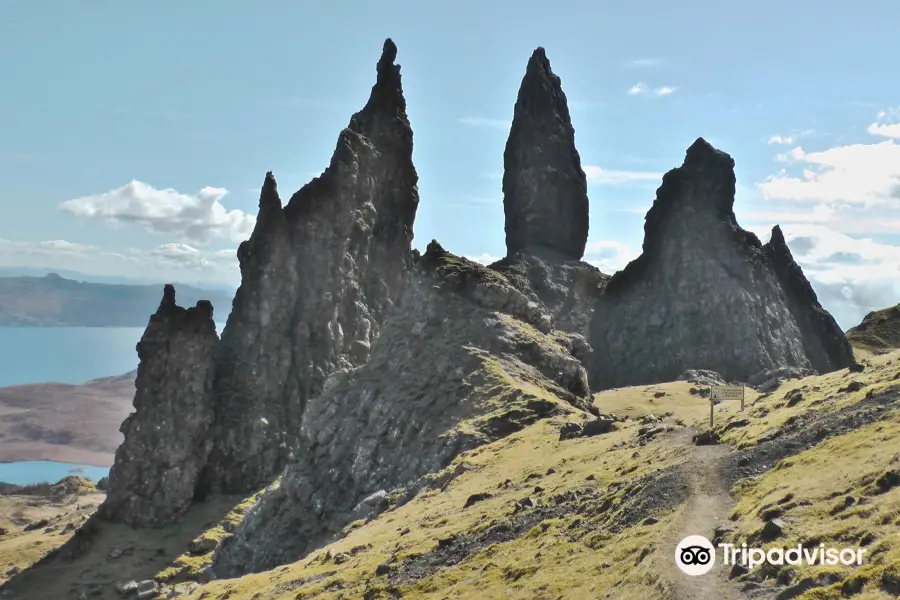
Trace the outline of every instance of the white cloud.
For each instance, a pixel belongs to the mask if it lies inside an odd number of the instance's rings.
[[[480,255],[475,256],[471,255],[465,256],[465,258],[483,265],[489,265],[501,260],[501,257],[493,256],[487,253],[483,253]]]
[[[677,88],[667,86],[663,86],[656,89],[654,92],[657,96],[668,96],[674,93]]]
[[[597,267],[605,273],[611,274],[622,269],[632,260],[636,258],[639,254],[626,244],[617,241],[609,240],[602,240],[598,241],[593,241],[588,243],[585,250],[584,261],[589,263]]]
[[[765,198],[769,200],[788,200],[792,201],[861,204],[869,206],[896,205],[900,189],[900,146],[889,140],[880,143],[839,146],[817,152],[807,152],[798,146],[789,153],[777,157],[783,162],[804,164],[801,175],[790,175],[785,172],[770,177],[758,185]]]
[[[586,175],[588,182],[602,184],[619,184],[642,181],[653,181],[660,182],[663,174],[656,172],[609,170],[596,166],[587,165],[582,167]]]
[[[62,203],[60,209],[73,215],[86,218],[102,219],[108,222],[139,225],[155,233],[163,234],[202,244],[218,238],[239,242],[249,237],[255,222],[255,216],[236,209],[228,210],[219,201],[228,193],[224,188],[206,187],[195,195],[184,194],[172,189],[157,189],[145,183],[134,180],[122,187],[105,193],[73,199]]]
[[[640,82],[633,85],[627,92],[628,95],[640,95],[645,93],[648,89],[646,84]]]
[[[51,270],[71,270],[97,276],[135,276],[140,279],[164,281],[180,281],[190,283],[235,285],[240,280],[236,249],[200,250],[184,243],[165,243],[149,250],[129,249],[123,252],[116,252],[90,245],[60,240],[30,242],[16,241],[0,238],[0,267],[27,267]]]
[[[463,117],[457,120],[462,124],[475,127],[491,128],[505,131],[509,131],[512,122],[508,120],[477,117]]]

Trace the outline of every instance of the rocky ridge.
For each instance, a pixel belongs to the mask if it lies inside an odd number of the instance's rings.
[[[267,493],[217,553],[213,567],[216,577],[230,577],[290,562],[327,543],[354,519],[373,517],[387,508],[401,505],[431,484],[428,475],[446,467],[458,454],[513,433],[540,419],[559,414],[596,412],[590,404],[586,372],[567,336],[552,333],[549,316],[494,271],[445,251],[433,241],[421,258],[414,278],[399,307],[385,324],[367,363],[357,369],[333,373],[321,394],[307,405],[296,461],[286,469],[279,487]]]
[[[209,432],[214,412],[212,393],[214,369],[213,353],[218,338],[213,319],[213,306],[202,299],[195,307],[186,309],[176,305],[174,286],[165,285],[163,298],[136,347],[140,361],[135,384],[134,411],[122,424],[120,430],[126,437],[117,450],[114,464],[109,473],[110,490],[98,513],[105,518],[140,527],[153,527],[168,523],[180,516],[189,508],[194,498],[196,482],[209,454],[212,442]]]
[[[645,222],[645,236],[641,255],[612,277],[596,305],[589,340],[594,350],[590,381],[595,389],[673,380],[686,369],[700,368],[715,371],[730,381],[746,381],[758,372],[784,366],[810,368],[814,363],[831,371],[847,364],[846,340],[824,320],[816,320],[815,314],[827,315],[817,302],[799,268],[777,241],[764,249],[757,236],[739,227],[733,212],[736,179],[733,159],[701,138],[688,148],[683,165],[666,173]],[[826,343],[832,341],[827,359],[813,350],[816,345]]]
[[[828,372],[844,368],[855,362],[850,342],[831,314],[822,307],[815,292],[792,255],[780,228],[777,224],[772,230],[770,240],[762,247],[776,273],[787,298],[788,307],[800,330],[803,347],[813,369],[819,372]]]

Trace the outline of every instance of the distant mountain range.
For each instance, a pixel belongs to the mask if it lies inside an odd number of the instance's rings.
[[[130,326],[146,326],[150,314],[156,311],[162,297],[163,283],[143,284],[99,283],[65,278],[58,273],[50,273],[43,276],[0,276],[0,326],[50,327],[59,326],[111,327]],[[215,319],[224,321],[230,311],[234,290],[222,289],[205,289],[176,283],[177,296],[181,305],[193,305],[200,299],[210,300],[216,310]]]

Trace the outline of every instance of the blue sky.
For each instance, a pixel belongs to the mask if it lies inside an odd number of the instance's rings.
[[[217,1],[132,3],[38,1],[0,4],[0,215],[0,265],[70,268],[97,275],[127,275],[201,283],[236,282],[234,249],[252,226],[264,173],[273,170],[284,198],[326,167],[340,130],[366,101],[384,37],[396,41],[414,137],[421,201],[415,228],[417,248],[436,238],[455,253],[482,258],[503,256],[502,154],[519,82],[532,49],[543,45],[570,101],[578,148],[590,180],[591,229],[587,259],[613,272],[639,253],[644,216],[663,172],[680,164],[687,146],[700,135],[736,158],[739,190],[736,211],[742,225],[762,235],[778,221],[826,306],[848,327],[870,309],[900,301],[900,124],[900,86],[893,49],[900,6],[887,0],[827,4],[814,1],[733,3],[709,0],[608,2],[456,1],[452,3],[315,1],[251,3]]]

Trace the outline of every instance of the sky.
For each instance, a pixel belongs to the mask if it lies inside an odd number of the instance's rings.
[[[252,229],[264,173],[274,171],[284,200],[327,166],[340,131],[368,98],[384,38],[396,41],[414,139],[420,194],[414,244],[419,249],[435,238],[452,252],[485,261],[505,255],[502,198],[502,156],[518,88],[531,51],[542,45],[569,99],[577,146],[589,181],[590,235],[585,259],[612,273],[640,254],[644,217],[664,172],[681,164],[686,148],[699,136],[735,157],[738,188],[735,210],[739,223],[767,241],[772,224],[780,223],[794,254],[825,306],[846,329],[870,311],[900,302],[900,84],[893,50],[900,5],[890,0],[825,3],[814,0],[737,2],[710,0],[603,2],[513,0],[436,2],[331,0],[147,2],[38,0],[0,5],[0,264],[211,285],[239,283],[235,249]]]

